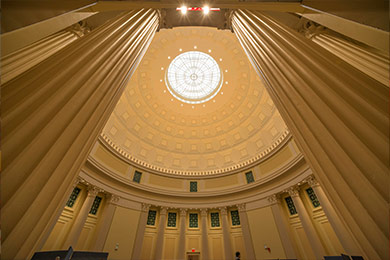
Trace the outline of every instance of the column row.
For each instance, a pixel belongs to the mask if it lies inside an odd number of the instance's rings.
[[[321,207],[340,242],[345,254],[358,255],[362,253],[345,226],[341,221],[322,189],[314,177],[315,176],[311,176],[303,182],[309,184],[310,188],[305,188],[306,192],[310,199],[314,208]],[[310,216],[299,192],[302,186],[296,185],[284,191],[290,196],[284,198],[285,203],[283,206],[287,207],[287,209],[290,215],[297,215],[302,226],[311,248],[315,255],[316,259],[322,259],[324,255],[330,254],[326,250],[318,234]],[[287,220],[283,215],[282,200],[282,194],[274,194],[268,198],[279,230],[282,243],[286,253],[286,257],[293,258],[299,258],[299,252],[293,243],[294,239],[293,235],[290,229],[290,225]]]
[[[178,228],[179,233],[178,240],[177,259],[186,259],[186,236],[188,231],[201,230],[201,259],[212,259],[209,248],[209,229],[221,229],[223,234],[223,247],[225,259],[234,259],[234,255],[231,238],[232,228],[241,227],[242,233],[244,240],[246,255],[248,259],[254,259],[254,251],[244,203],[233,207],[224,207],[213,209],[197,209],[154,207],[152,209],[147,206],[148,213],[146,215],[146,208],[143,207],[137,233],[137,237],[134,248],[133,255],[133,259],[138,259],[141,255],[142,246],[145,227],[156,227],[157,233],[155,247],[155,259],[163,259],[164,238],[167,229]]]

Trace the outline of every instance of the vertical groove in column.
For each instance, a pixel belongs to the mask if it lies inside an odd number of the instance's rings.
[[[128,12],[120,15],[84,37],[77,40],[13,80],[2,85],[3,145],[3,154],[4,168],[1,181],[8,184],[2,187],[3,240],[4,258],[29,258],[52,221],[56,212],[61,210],[66,200],[67,191],[85,160],[91,147],[112,111],[129,79],[151,41],[158,27],[158,13],[153,9]],[[18,209],[13,205],[19,205]]]
[[[371,257],[387,258],[388,230],[388,221],[387,217],[388,207],[388,172],[389,154],[388,89],[381,84],[304,37],[259,12],[237,10],[232,17],[232,27],[253,65],[265,82],[268,91],[321,183],[356,237]]]
[[[155,247],[155,254],[154,259],[156,260],[160,260],[164,259],[162,258],[164,242],[164,237],[166,221],[167,209],[164,207],[160,209],[160,217],[158,226],[156,242]]]
[[[138,224],[136,236],[134,243],[132,255],[132,259],[141,259],[141,256],[143,243],[147,221],[150,206],[149,204],[145,204],[143,203],[141,207],[141,212]]]

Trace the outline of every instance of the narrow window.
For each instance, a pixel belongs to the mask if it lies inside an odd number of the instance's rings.
[[[306,188],[306,191],[315,209],[316,208],[320,206],[320,203],[317,197],[312,188],[308,188],[307,190]]]
[[[133,177],[133,181],[137,183],[140,183],[141,178],[142,174],[142,172],[136,171],[135,172]]]
[[[96,215],[101,202],[102,198],[98,196],[96,196],[91,208],[89,213],[93,215]]]
[[[158,213],[154,210],[149,210],[148,215],[147,221],[147,225],[151,226],[155,226],[156,217],[156,213]]]
[[[190,192],[197,192],[197,182],[195,181],[191,181],[190,184]]]
[[[235,226],[239,226],[240,224],[240,219],[238,210],[233,210],[232,212],[231,210],[231,215],[232,225]]]
[[[254,182],[254,177],[252,171],[245,173],[246,179],[248,184]]]
[[[176,227],[176,223],[177,215],[175,212],[169,212],[168,215],[168,221],[167,226],[170,227]]]
[[[217,212],[212,212],[211,214],[210,212],[211,223],[211,227],[220,227],[220,222],[219,213]]]
[[[198,214],[194,213],[190,213],[189,216],[189,227],[192,228],[198,228]]]
[[[76,187],[75,187],[66,204],[66,206],[71,208],[73,207],[76,200],[81,190],[80,188]]]
[[[285,198],[285,200],[289,211],[290,213],[290,215],[294,215],[298,213],[297,212],[295,206],[291,197],[289,197]]]

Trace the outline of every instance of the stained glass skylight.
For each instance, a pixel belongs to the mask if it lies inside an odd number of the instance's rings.
[[[205,102],[213,98],[221,88],[223,80],[221,71],[216,61],[209,55],[205,53],[197,51],[190,51],[181,54],[174,58],[167,69],[166,78],[166,84],[170,92],[174,97],[183,102],[193,104],[197,104]]]

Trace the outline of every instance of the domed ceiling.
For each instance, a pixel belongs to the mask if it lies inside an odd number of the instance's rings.
[[[131,78],[121,98],[101,134],[101,140],[114,150],[118,156],[139,167],[162,173],[181,175],[198,176],[231,172],[250,166],[266,158],[288,136],[288,130],[285,124],[233,33],[210,28],[182,27],[158,32],[135,73]],[[172,61],[180,55],[187,52],[208,54],[200,57],[210,56],[219,67],[221,88],[211,99],[195,103],[177,98],[167,86],[169,76],[167,71]],[[183,81],[187,80],[183,74],[188,73],[188,80],[199,81],[199,77],[210,77],[210,70],[218,71],[215,67],[209,68],[198,65],[198,70],[189,63],[188,68],[182,72]],[[170,77],[180,81],[180,73]],[[177,71],[186,66],[184,63],[178,66]],[[205,78],[206,85],[213,81]],[[196,88],[200,84],[192,86]]]

